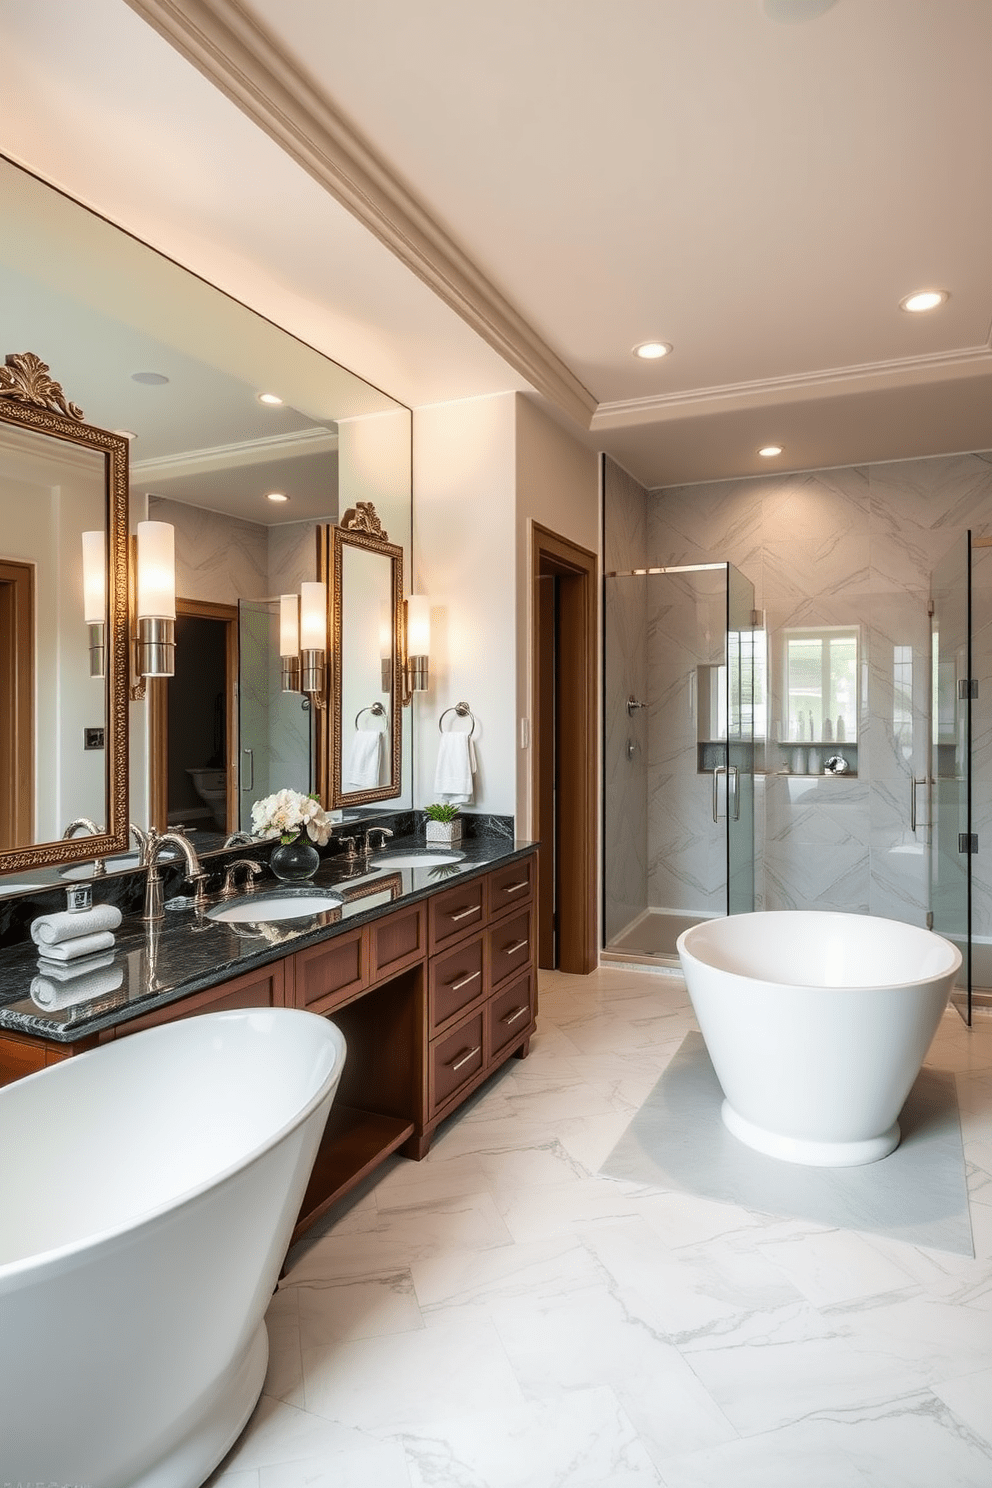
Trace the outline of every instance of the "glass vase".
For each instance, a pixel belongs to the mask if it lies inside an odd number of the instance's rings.
[[[287,844],[281,843],[274,848],[269,859],[271,870],[281,880],[289,883],[309,881],[320,865],[320,857],[316,847],[306,837],[299,837]]]

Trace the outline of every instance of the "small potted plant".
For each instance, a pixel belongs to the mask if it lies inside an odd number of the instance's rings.
[[[462,832],[462,822],[459,816],[459,807],[451,803],[434,803],[426,807],[424,813],[426,820],[426,837],[428,842],[442,843],[450,845],[461,840]]]

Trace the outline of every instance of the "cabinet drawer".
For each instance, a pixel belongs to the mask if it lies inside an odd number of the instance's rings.
[[[431,1044],[429,1062],[429,1105],[431,1116],[464,1085],[468,1083],[483,1067],[483,1039],[484,1009],[480,1010],[465,1019],[454,1028]]]
[[[432,953],[481,927],[484,922],[485,904],[485,879],[478,878],[437,895],[429,901],[430,911],[430,949]]]
[[[537,858],[533,853],[527,858],[491,873],[489,883],[489,915],[492,920],[531,900],[534,896]]]
[[[482,995],[484,989],[484,938],[481,932],[474,937],[431,961],[429,976],[429,997],[430,1001],[429,1032],[432,1037],[439,1027]]]
[[[529,968],[525,974],[512,982],[503,990],[495,994],[487,1004],[489,1035],[489,1059],[495,1059],[502,1049],[532,1024],[535,1010],[534,983],[533,969]]]
[[[301,951],[294,956],[295,989],[294,1006],[321,1013],[330,1005],[339,1005],[365,989],[369,983],[368,935],[365,929],[357,929]]]
[[[521,913],[506,917],[488,931],[489,946],[490,984],[495,988],[508,977],[525,969],[532,960],[532,911],[529,907]]]
[[[369,927],[370,937],[370,977],[375,981],[392,975],[424,959],[426,952],[426,912],[422,903],[405,910],[398,910],[382,920],[372,922]]]

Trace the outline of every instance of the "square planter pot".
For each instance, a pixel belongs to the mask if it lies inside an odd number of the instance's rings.
[[[451,845],[460,841],[462,836],[462,822],[459,817],[451,822],[438,822],[427,819],[426,824],[426,839],[428,843]]]

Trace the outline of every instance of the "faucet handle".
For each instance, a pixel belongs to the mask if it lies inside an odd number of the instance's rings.
[[[346,861],[354,861],[358,857],[356,836],[343,836],[335,840],[346,849],[344,855]]]

